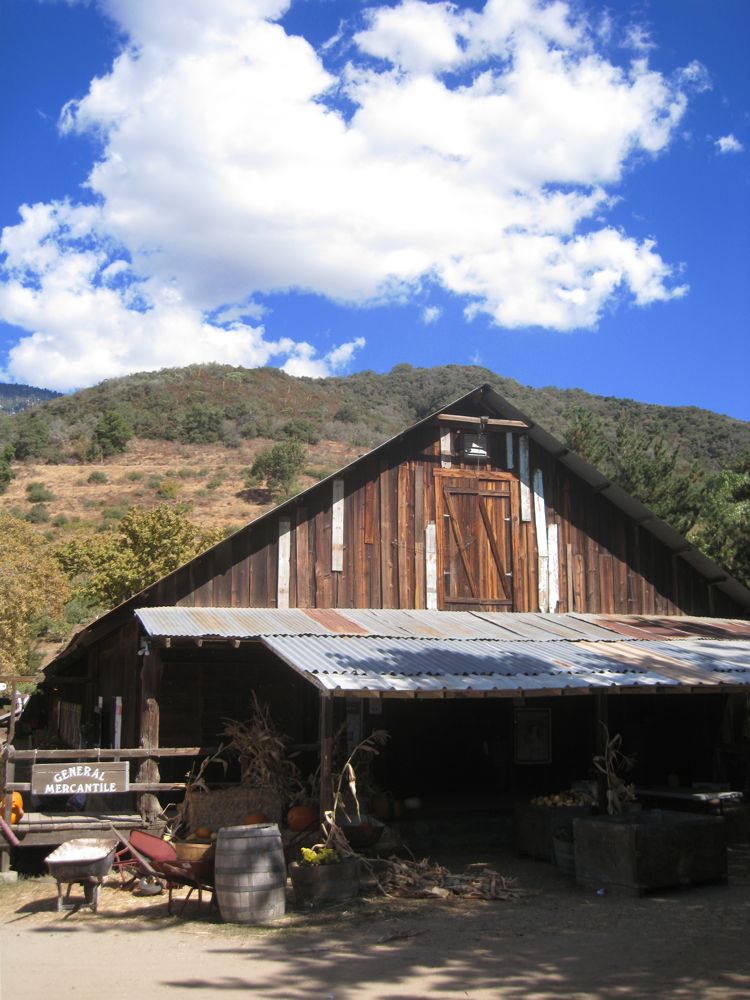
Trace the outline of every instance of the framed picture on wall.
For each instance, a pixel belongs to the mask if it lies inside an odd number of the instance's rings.
[[[540,764],[551,763],[551,733],[550,708],[514,708],[514,738],[515,762],[521,764]]]

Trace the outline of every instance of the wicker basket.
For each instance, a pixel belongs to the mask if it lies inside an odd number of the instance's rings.
[[[267,816],[269,821],[280,824],[281,820],[281,803],[277,794],[267,789],[258,789],[242,785],[207,792],[193,791],[188,794],[187,819],[190,832],[204,826],[216,830],[224,827],[242,825],[246,816],[252,813],[262,812]]]

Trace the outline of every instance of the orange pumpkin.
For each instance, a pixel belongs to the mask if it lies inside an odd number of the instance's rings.
[[[373,798],[371,804],[371,812],[377,819],[383,822],[387,822],[391,818],[392,812],[392,803],[389,797],[385,795],[380,795]]]
[[[201,839],[209,839],[211,835],[212,831],[211,827],[205,826],[199,826],[195,831],[195,836]]]
[[[269,818],[264,812],[254,812],[256,813],[251,813],[245,816],[243,822],[244,825],[250,825],[266,823],[270,822]]]
[[[318,822],[318,814],[316,809],[309,805],[299,805],[293,807],[288,811],[286,819],[288,828],[295,832],[300,832]]]
[[[17,824],[24,815],[23,800],[20,792],[14,790],[11,795],[11,801],[10,824]],[[6,798],[4,795],[0,801],[0,815],[5,816]]]

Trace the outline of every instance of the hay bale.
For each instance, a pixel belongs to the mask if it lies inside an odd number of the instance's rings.
[[[261,812],[268,816],[269,822],[281,823],[281,802],[277,794],[269,790],[239,785],[231,788],[205,791],[191,791],[188,797],[187,816],[188,826],[191,832],[202,826],[207,826],[213,829],[230,826],[241,825],[248,814]]]

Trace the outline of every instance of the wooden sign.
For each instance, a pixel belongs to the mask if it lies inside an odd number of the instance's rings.
[[[52,764],[37,764],[32,767],[31,788],[32,794],[49,795],[103,794],[129,791],[129,769],[128,762],[122,762],[103,762]]]

